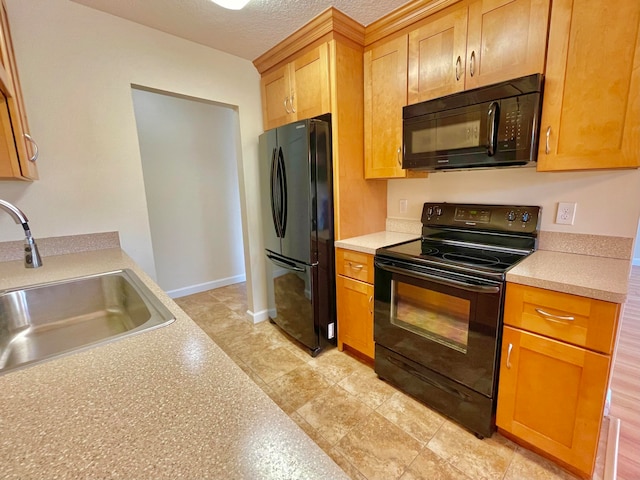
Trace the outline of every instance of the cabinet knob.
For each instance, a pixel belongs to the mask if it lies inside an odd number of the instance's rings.
[[[472,51],[470,59],[470,63],[469,67],[470,69],[470,73],[471,77],[473,77],[475,72],[475,60],[476,58],[475,51]]]
[[[545,154],[550,154],[550,141],[551,127],[550,125],[547,129],[546,134],[546,139]]]
[[[33,155],[29,159],[29,161],[34,162],[38,159],[39,153],[38,145],[35,141],[30,135],[25,133],[24,136],[33,146],[33,151],[34,151]]]
[[[456,81],[459,81],[461,77],[461,66],[462,68],[461,58],[462,57],[458,56],[456,62],[455,72],[456,76]]]
[[[508,349],[508,353],[506,361],[506,367],[510,369],[511,369],[512,364],[511,366],[510,357],[512,352],[513,346],[514,345],[510,343]]]

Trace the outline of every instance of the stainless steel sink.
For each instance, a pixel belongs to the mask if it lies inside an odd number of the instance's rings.
[[[82,349],[98,345],[171,323],[174,319],[173,315],[130,269],[116,271],[16,289],[0,291],[0,375],[8,371]]]

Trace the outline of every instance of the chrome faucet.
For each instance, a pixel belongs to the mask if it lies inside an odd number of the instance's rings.
[[[37,268],[42,266],[42,261],[36,244],[33,238],[28,225],[28,220],[25,214],[18,208],[12,204],[1,199],[0,200],[0,208],[6,211],[14,220],[17,224],[21,224],[25,232],[24,253],[25,253],[24,264],[26,268]]]

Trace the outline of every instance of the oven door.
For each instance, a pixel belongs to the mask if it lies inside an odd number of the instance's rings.
[[[375,256],[375,287],[374,337],[377,344],[488,397],[492,397],[494,391],[498,350],[498,337],[504,288],[502,281],[494,281],[417,265],[406,262]]]

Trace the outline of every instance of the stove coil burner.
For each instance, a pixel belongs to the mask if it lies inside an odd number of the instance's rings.
[[[500,261],[497,257],[489,256],[475,256],[466,255],[458,253],[445,253],[443,256],[443,260],[444,259],[458,263],[477,266],[483,267],[487,267],[496,265],[500,263]]]
[[[439,252],[438,248],[433,247],[429,247],[423,246],[422,248],[421,255],[424,256],[434,256],[438,254]]]

